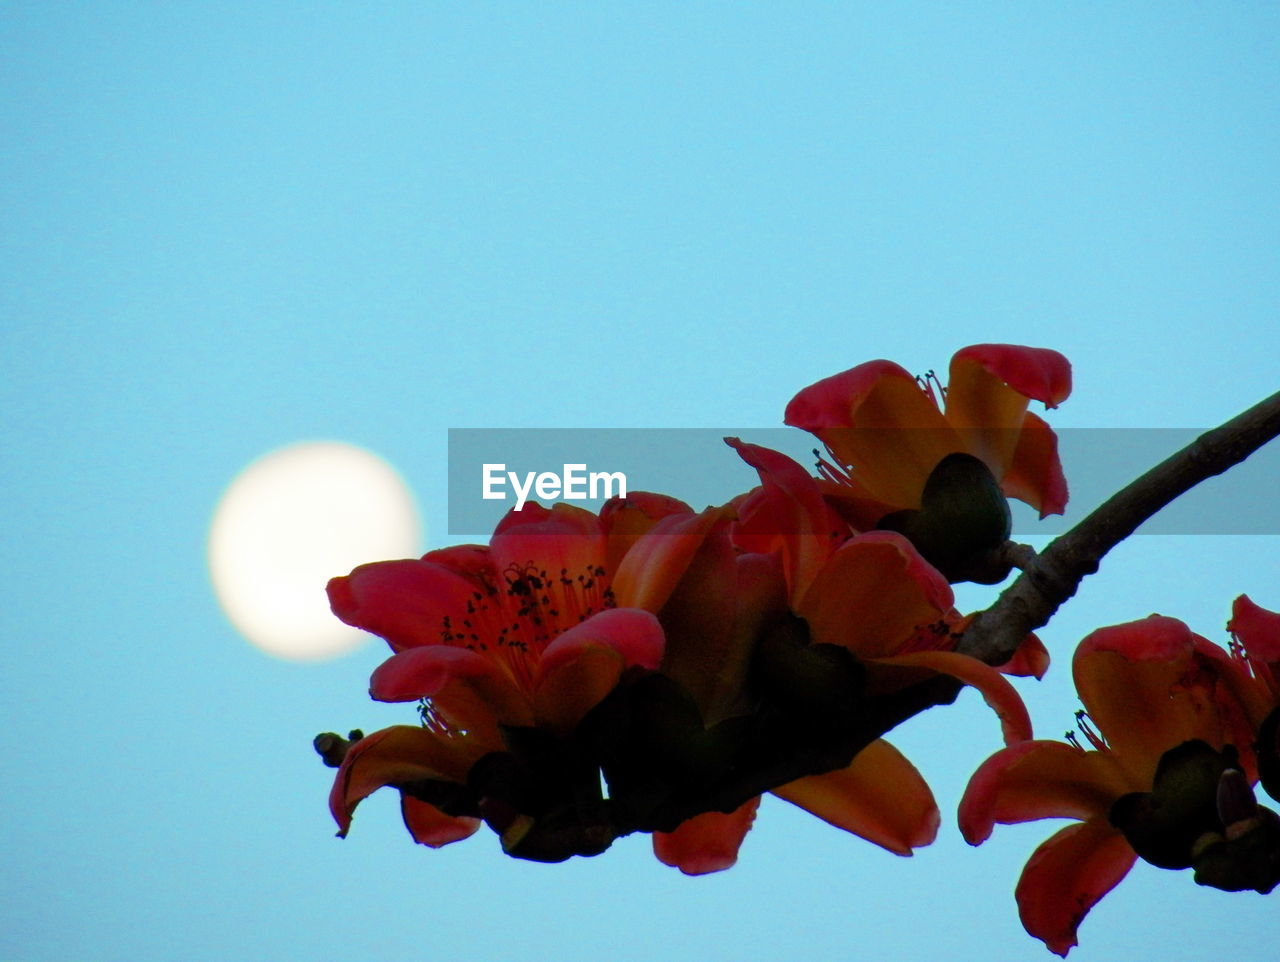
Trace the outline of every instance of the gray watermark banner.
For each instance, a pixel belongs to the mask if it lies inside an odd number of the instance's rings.
[[[607,498],[646,490],[679,498],[697,509],[724,502],[759,485],[758,475],[723,441],[726,436],[783,452],[815,474],[815,445],[822,457],[837,462],[811,434],[788,428],[695,429],[641,428],[535,429],[465,428],[448,431],[448,536],[485,540],[505,513],[533,502],[546,506],[562,500],[595,511]],[[1011,499],[1014,537],[1061,534],[1121,488],[1197,438],[1204,429],[1123,429],[1065,429],[1057,431],[1058,449],[1070,495],[1065,514],[1039,519],[1034,509]],[[1141,534],[1205,535],[1280,534],[1280,443],[1271,443],[1222,476],[1208,480],[1158,513],[1137,531]],[[873,443],[879,448],[909,452],[925,445],[924,432],[886,429],[849,437],[851,443]],[[998,446],[1002,441],[994,434],[987,439]]]

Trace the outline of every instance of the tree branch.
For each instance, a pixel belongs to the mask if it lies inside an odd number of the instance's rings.
[[[975,618],[959,642],[957,650],[996,665],[1008,659],[1026,634],[1046,624],[1062,603],[1074,595],[1084,577],[1095,572],[1107,552],[1165,506],[1201,482],[1236,465],[1280,434],[1280,392],[1200,437],[1126,486],[1033,558],[1027,559],[1022,574],[1001,594],[995,604]]]

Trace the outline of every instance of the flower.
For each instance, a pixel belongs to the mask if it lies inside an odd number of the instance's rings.
[[[1068,360],[1053,350],[985,343],[964,348],[952,357],[948,387],[941,387],[931,375],[920,380],[886,359],[868,362],[818,382],[799,392],[786,407],[785,423],[813,432],[825,445],[831,460],[820,459],[819,468],[833,503],[858,531],[885,528],[905,532],[922,553],[953,580],[1001,581],[1008,568],[991,573],[972,559],[975,551],[992,549],[1008,538],[1009,518],[1004,496],[1015,497],[1037,509],[1042,517],[1063,512],[1068,493],[1058,456],[1056,437],[1043,420],[1026,409],[1032,398],[1054,408],[1071,393],[1071,372]]]
[[[747,463],[758,469],[763,487],[735,502],[738,518],[730,530],[740,564],[763,569],[769,561],[781,575],[776,599],[768,591],[751,593],[758,608],[769,608],[761,599],[770,597],[784,620],[755,639],[755,696],[779,707],[795,739],[822,738],[868,709],[863,697],[888,697],[941,671],[977,685],[1000,714],[1010,741],[1030,737],[1029,721],[1019,697],[997,671],[969,657],[945,649],[955,641],[951,629],[961,625],[948,584],[898,535],[883,531],[854,537],[847,526],[825,503],[815,481],[798,464],[776,451],[727,439]],[[833,824],[904,857],[935,839],[940,817],[930,789],[915,767],[891,743],[876,737],[839,768],[773,787],[771,792]],[[731,866],[759,807],[757,796],[731,812],[706,812],[653,839],[659,859],[694,875]],[[802,752],[811,746],[799,744],[788,751]]]
[[[473,765],[485,755],[508,750],[511,731],[530,728],[563,737],[633,669],[656,670],[666,647],[661,627],[653,612],[619,602],[612,577],[644,531],[670,515],[691,515],[690,508],[673,499],[644,494],[612,502],[599,516],[564,503],[549,509],[533,504],[505,516],[488,546],[467,545],[440,549],[417,559],[371,563],[329,582],[331,608],[343,621],[384,637],[394,654],[373,673],[369,689],[375,700],[424,702],[424,726],[386,728],[352,744],[336,776],[331,808],[343,834],[359,801],[382,785],[398,785],[404,798],[406,826],[419,842],[475,830],[474,811],[461,822],[431,800],[453,785],[465,785]],[[675,585],[658,567],[693,550],[690,537],[669,537],[648,571],[632,572],[628,581],[658,600]],[[494,818],[504,827],[504,845],[516,846],[529,826],[526,819],[505,818],[500,811]],[[438,822],[443,832],[421,828]]]
[[[960,803],[959,820],[964,837],[975,846],[988,838],[994,826],[1050,817],[1077,819],[1040,845],[1025,866],[1015,892],[1024,928],[1063,957],[1077,942],[1077,928],[1091,907],[1123,878],[1139,856],[1165,868],[1187,867],[1230,828],[1221,814],[1222,785],[1245,788],[1255,780],[1250,724],[1238,699],[1239,669],[1228,655],[1175,619],[1154,615],[1146,619],[1097,630],[1080,643],[1073,661],[1074,680],[1085,709],[1078,717],[1089,751],[1069,732],[1069,743],[1035,739],[1007,747],[990,757],[973,776]]]
[[[1009,741],[1030,738],[1030,724],[1021,700],[998,670],[952,649],[969,620],[956,611],[951,588],[902,535],[882,530],[853,535],[824,500],[816,482],[793,459],[769,449],[728,438],[728,442],[758,472],[763,485],[739,503],[740,522],[735,537],[741,545],[757,550],[774,550],[781,556],[791,609],[806,622],[812,644],[831,644],[846,649],[870,669],[871,692],[888,691],[922,675],[943,672],[977,688],[1000,717]],[[1042,675],[1049,658],[1038,638],[1030,634],[1004,672]]]

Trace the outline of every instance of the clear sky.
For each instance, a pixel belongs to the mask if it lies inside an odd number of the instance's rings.
[[[18,960],[498,960],[1049,959],[1018,924],[1011,890],[1027,854],[1055,825],[1009,826],[975,851],[955,831],[954,809],[969,773],[997,746],[997,725],[975,696],[916,720],[893,737],[931,781],[945,816],[939,843],[903,860],[768,799],[733,871],[693,880],[655,862],[644,837],[624,839],[603,857],[550,867],[505,858],[491,832],[436,852],[409,843],[390,791],[366,801],[348,840],[336,841],[325,801],[331,778],[309,748],[315,732],[405,722],[408,708],[369,703],[365,689],[381,643],[326,664],[278,662],[245,644],[218,611],[203,562],[207,524],[221,491],[250,459],[288,442],[325,437],[362,445],[390,459],[411,483],[436,547],[444,534],[448,427],[777,427],[790,395],[811,381],[873,357],[941,370],[957,347],[990,340],[1056,347],[1075,363],[1075,395],[1051,417],[1060,427],[1209,427],[1280,387],[1280,14],[1272,4],[99,3],[14,3],[0,8],[0,415],[2,427],[0,716],[8,755],[0,777],[0,958]],[[1042,634],[1058,662],[1044,683],[1022,685],[1040,734],[1056,737],[1071,723],[1070,652],[1088,629],[1161,611],[1218,640],[1236,593],[1280,609],[1280,537],[1160,536],[1125,543]],[[1188,876],[1140,865],[1087,919],[1072,959],[1271,959],[1280,936],[1280,897],[1200,890]]]

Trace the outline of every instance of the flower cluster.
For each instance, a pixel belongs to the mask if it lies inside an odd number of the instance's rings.
[[[731,867],[766,792],[901,856],[933,841],[941,818],[925,778],[884,736],[905,719],[953,700],[965,684],[978,690],[997,716],[1004,746],[975,773],[958,812],[964,837],[979,845],[998,824],[1048,817],[1076,818],[1035,851],[1016,890],[1026,929],[1064,956],[1085,913],[1141,858],[1162,868],[1194,868],[1196,882],[1229,890],[1270,891],[1280,880],[1280,818],[1256,802],[1254,786],[1280,794],[1280,616],[1239,598],[1230,623],[1231,647],[1220,649],[1174,619],[1155,617],[1094,632],[1076,651],[1073,669],[1084,710],[1066,742],[1033,740],[1029,716],[1007,675],[1043,676],[1050,658],[1037,636],[1028,633],[1004,664],[987,664],[963,642],[972,618],[955,609],[952,583],[1000,583],[1022,555],[1010,542],[1010,497],[1046,515],[1065,509],[1067,489],[1054,434],[1029,403],[1054,407],[1071,393],[1071,366],[1055,351],[987,343],[957,352],[945,386],[931,373],[919,379],[887,360],[866,363],[802,389],[786,407],[785,423],[812,432],[822,444],[816,475],[781,453],[733,437],[725,440],[759,483],[725,503],[700,511],[664,494],[634,493],[594,511],[529,503],[501,520],[487,545],[449,546],[416,559],[373,562],[329,582],[330,605],[339,619],[385,638],[392,652],[369,681],[374,700],[417,704],[418,720],[365,735],[319,735],[315,747],[337,771],[329,804],[343,836],[360,801],[384,786],[398,790],[405,824],[415,841],[435,847],[468,837],[486,823],[509,855],[544,862],[600,853],[629,832],[650,833],[657,858],[692,875]]]

